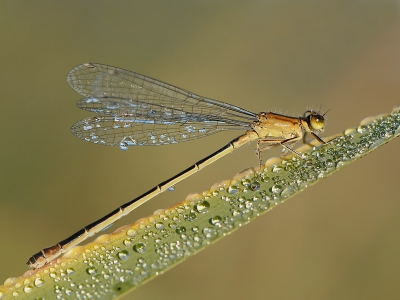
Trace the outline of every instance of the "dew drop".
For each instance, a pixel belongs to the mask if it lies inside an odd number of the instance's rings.
[[[101,229],[100,232],[106,231],[108,229],[112,226],[113,226],[114,223],[112,223],[108,225]]]
[[[169,186],[168,191],[174,191],[175,189],[175,185],[174,185],[170,187]]]
[[[349,164],[344,161],[338,161],[336,164],[336,168],[341,168],[347,165],[347,164]]]
[[[219,191],[218,190],[214,190],[212,193],[213,196],[218,196],[219,195]]]
[[[176,233],[181,234],[186,233],[186,228],[184,226],[180,226],[182,227],[179,227],[176,229]]]
[[[195,127],[191,125],[187,125],[189,126],[185,126],[185,129],[190,133],[196,132],[195,131]]]
[[[73,291],[70,289],[66,289],[65,292],[66,295],[68,296],[72,295]]]
[[[45,281],[41,278],[36,278],[34,282],[34,285],[37,287],[39,287],[43,286],[44,282]]]
[[[197,215],[193,212],[192,212],[188,214],[187,213],[186,220],[187,220],[191,222],[195,221],[197,219]]]
[[[331,159],[327,159],[325,163],[327,168],[331,168],[334,167],[334,164],[332,160]]]
[[[369,149],[371,149],[371,150],[376,148],[384,144],[385,142],[385,141],[381,139],[378,139],[370,145]]]
[[[128,247],[132,245],[133,244],[131,239],[129,238],[128,238],[124,240],[123,243],[124,245]]]
[[[117,257],[121,260],[125,260],[129,258],[130,254],[127,250],[124,250],[120,251],[117,255]]]
[[[25,286],[23,290],[24,290],[25,293],[31,293],[33,291],[33,287],[29,285],[28,285],[26,286]]]
[[[270,178],[264,173],[260,173],[262,174],[259,174],[258,178],[262,179],[260,180],[266,183],[267,182],[269,182]]]
[[[165,226],[163,222],[158,222],[155,224],[155,228],[158,230],[162,230]]]
[[[234,194],[238,192],[239,190],[237,186],[233,185],[234,186],[229,186],[227,190],[229,194]]]
[[[259,183],[255,181],[256,182],[251,183],[250,188],[252,191],[256,191],[260,189],[260,185]]]
[[[195,205],[195,210],[196,208],[197,212],[201,213],[205,213],[209,210],[210,206],[210,203],[204,200],[200,202]]]
[[[282,188],[280,185],[273,185],[270,189],[271,192],[275,194],[277,194],[281,192]]]
[[[242,181],[242,185],[245,186],[249,186],[251,183],[252,182],[248,179],[243,179]]]
[[[289,187],[284,188],[282,192],[281,191],[281,195],[284,199],[285,198],[291,195],[292,193],[293,195],[294,189],[292,187],[288,186]]]
[[[241,211],[234,209],[230,212],[232,212],[232,216],[235,217],[237,217],[241,215],[243,213]]]
[[[133,229],[129,229],[127,232],[127,235],[131,237],[135,237],[137,235],[137,231]]]
[[[355,134],[356,130],[353,128],[349,128],[345,130],[344,133],[346,135],[351,135]]]
[[[208,221],[213,225],[219,227],[223,226],[222,225],[222,218],[219,216],[215,216],[213,217]]]
[[[83,126],[83,130],[85,130],[85,131],[93,129],[93,126],[91,125],[85,125],[87,126]]]
[[[265,211],[269,209],[270,205],[270,203],[268,202],[266,203],[261,204],[260,203],[259,208],[261,211]]]
[[[88,274],[93,276],[97,274],[97,272],[96,268],[92,267],[90,267],[86,269],[86,271]]]
[[[277,173],[278,173],[284,170],[282,166],[276,165],[275,165],[272,170],[272,172]]]
[[[103,278],[107,280],[111,277],[110,276],[109,274],[103,274]]]
[[[128,150],[128,147],[126,143],[124,142],[120,142],[119,144],[119,148],[124,151]]]
[[[168,225],[169,227],[173,229],[177,227],[177,224],[174,222],[170,222]]]
[[[361,134],[367,131],[368,127],[365,125],[361,125],[357,128],[357,132]]]
[[[66,270],[66,274],[69,276],[73,275],[75,272],[76,271],[72,268],[67,268]]]
[[[134,251],[138,253],[144,253],[146,250],[146,246],[145,244],[140,242],[141,243],[136,244],[133,248]]]
[[[203,229],[203,234],[204,234],[206,238],[211,238],[215,236],[216,234],[216,230],[212,228],[208,227],[207,227]]]
[[[253,207],[253,205],[252,201],[249,201],[249,200],[245,202],[245,206],[248,210],[249,209]]]

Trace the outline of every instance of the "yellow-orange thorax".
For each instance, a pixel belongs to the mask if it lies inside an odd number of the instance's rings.
[[[267,137],[271,137],[285,139],[302,136],[301,118],[295,117],[290,117],[270,112],[262,112],[258,114],[258,120],[253,122],[253,130],[257,133],[260,138]]]

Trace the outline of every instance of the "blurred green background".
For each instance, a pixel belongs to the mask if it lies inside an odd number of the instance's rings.
[[[0,25],[1,152],[0,225],[1,234],[0,281],[28,270],[25,262],[31,254],[66,237],[214,151],[242,132],[232,132],[171,146],[132,148],[125,152],[117,148],[97,146],[75,138],[68,129],[75,122],[92,114],[77,109],[75,104],[81,97],[67,86],[65,79],[70,68],[85,62],[105,63],[148,75],[205,96],[227,102],[255,112],[268,111],[297,115],[309,108],[329,110],[325,137],[357,124],[364,117],[390,111],[400,100],[400,2],[395,0],[365,1],[177,1],[3,1],[0,5]],[[125,299],[384,299],[397,299],[400,292],[400,203],[397,189],[399,182],[399,151],[400,141],[396,140],[306,191],[129,295]],[[231,178],[239,171],[257,164],[253,145],[228,156],[177,186],[173,193],[165,193],[144,205],[115,225],[112,230],[181,201],[191,192],[201,192],[220,180]],[[276,150],[263,156],[279,155]]]

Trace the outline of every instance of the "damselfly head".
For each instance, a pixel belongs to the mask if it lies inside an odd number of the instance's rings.
[[[304,118],[308,125],[310,130],[313,132],[318,132],[323,130],[324,129],[325,121],[324,115],[321,115],[321,114],[314,111],[306,111],[304,115]]]

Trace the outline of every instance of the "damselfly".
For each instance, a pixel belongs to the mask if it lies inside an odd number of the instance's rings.
[[[291,151],[298,156],[301,155],[292,149],[292,145],[310,132],[320,143],[325,142],[316,135],[324,129],[324,116],[314,111],[306,111],[304,116],[294,117],[268,112],[254,113],[232,105],[204,97],[140,74],[107,65],[90,63],[77,66],[68,73],[67,81],[74,90],[85,97],[77,102],[78,107],[99,114],[97,116],[81,120],[73,125],[71,129],[72,133],[81,139],[100,145],[118,146],[124,150],[131,146],[152,146],[172,144],[200,138],[223,131],[232,130],[246,130],[246,132],[212,154],[206,157],[180,173],[161,183],[142,195],[126,203],[104,217],[90,224],[66,239],[33,255],[26,263],[33,268],[38,268],[48,263],[89,237],[103,230],[147,201],[222,157],[252,141],[257,141],[257,153],[260,161],[261,152],[279,144],[287,151]]]

